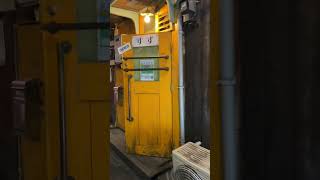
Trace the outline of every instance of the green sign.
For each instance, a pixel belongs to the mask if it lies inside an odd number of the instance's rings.
[[[147,71],[141,71],[140,76],[140,80],[143,81],[154,81],[155,79],[155,72],[153,70],[149,70]],[[143,69],[147,69],[154,68],[155,62],[154,64],[154,60],[150,59],[146,60],[140,60],[140,68]]]

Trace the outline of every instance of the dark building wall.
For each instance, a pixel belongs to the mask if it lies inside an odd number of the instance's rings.
[[[293,1],[283,0],[259,1],[250,0],[246,1],[240,1],[238,6],[239,14],[238,22],[239,26],[239,58],[241,65],[241,163],[242,180],[288,180],[311,180],[320,179],[320,148],[319,144],[320,138],[319,104],[320,100],[319,92],[320,88],[319,84],[320,52],[319,42],[320,2],[316,0],[301,0]]]
[[[4,13],[1,19],[4,21],[4,26],[6,53],[6,63],[4,66],[0,66],[0,180],[15,180],[17,177],[17,157],[16,144],[17,140],[14,134],[12,119],[11,98],[10,83],[15,79],[14,56],[14,37],[13,24],[15,21],[15,17],[14,13]]]
[[[296,161],[295,166],[297,179],[309,180],[320,179],[320,130],[320,113],[319,109],[320,105],[320,55],[320,10],[319,12],[320,5],[320,1],[316,0],[299,0],[294,8],[296,21],[294,24],[294,35],[296,39],[295,47],[293,51],[295,54],[295,89],[296,94],[295,103],[296,127],[295,131],[296,143],[295,142]]]
[[[201,141],[206,148],[209,148],[210,142],[210,126],[209,103],[209,73],[210,51],[210,0],[202,0],[198,5],[198,13],[196,17],[197,24],[193,27],[185,27],[185,42],[186,46],[185,63],[185,81],[186,103],[186,141]]]

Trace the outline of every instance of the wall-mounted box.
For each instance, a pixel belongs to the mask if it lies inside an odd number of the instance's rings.
[[[39,140],[40,136],[41,119],[42,115],[41,106],[41,94],[40,90],[41,86],[40,81],[35,79],[30,80],[17,80],[12,82],[11,87],[13,95],[12,98],[14,123],[13,125],[17,133],[21,133],[26,135],[34,140]]]

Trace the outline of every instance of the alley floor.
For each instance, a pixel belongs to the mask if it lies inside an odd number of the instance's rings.
[[[139,180],[143,179],[136,174],[133,169],[132,169],[127,165],[125,163],[112,149],[111,147],[110,149],[110,176],[112,180]]]
[[[130,167],[116,154],[112,148],[110,148],[110,173],[110,179],[113,180],[148,180],[147,178],[139,175]],[[155,178],[155,180],[172,180],[174,179],[170,173],[172,172],[168,172],[163,174],[162,174]]]

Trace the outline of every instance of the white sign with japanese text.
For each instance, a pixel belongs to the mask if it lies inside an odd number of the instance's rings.
[[[132,42],[132,46],[135,47],[143,47],[158,46],[159,44],[159,36],[156,34],[152,34],[148,35],[134,36],[133,35]]]

